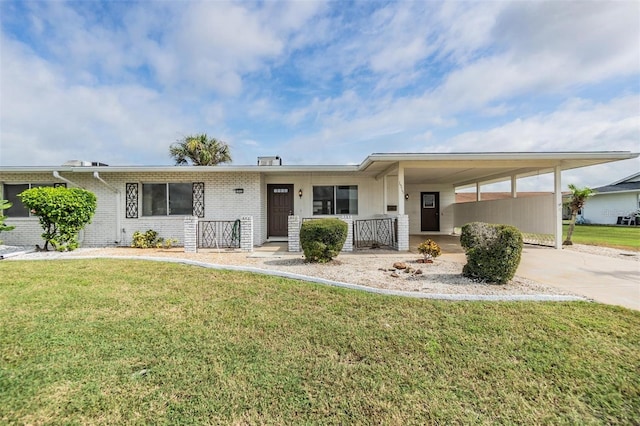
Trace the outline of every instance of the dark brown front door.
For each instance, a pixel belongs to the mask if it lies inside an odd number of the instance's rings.
[[[421,231],[440,231],[439,212],[439,192],[421,192]]]
[[[268,237],[284,237],[288,236],[288,216],[293,214],[293,184],[267,184],[268,197],[267,199],[268,207],[267,213],[268,229]]]

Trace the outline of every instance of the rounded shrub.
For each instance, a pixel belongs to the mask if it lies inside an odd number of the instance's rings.
[[[342,220],[335,218],[327,218],[325,219],[316,219],[303,222],[300,232],[300,243],[305,257],[307,261],[324,263],[329,261],[338,255],[345,243],[348,231],[348,225]]]
[[[522,234],[518,229],[510,225],[490,224],[479,222],[473,222],[463,226],[460,241],[466,253],[467,263],[463,268],[463,276],[482,281],[504,284],[513,278],[520,263],[523,244]]]

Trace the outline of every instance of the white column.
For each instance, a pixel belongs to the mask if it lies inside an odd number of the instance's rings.
[[[253,216],[244,216],[239,220],[241,220],[240,229],[240,249],[244,251],[251,252],[253,251]]]
[[[554,170],[554,199],[555,207],[553,215],[554,223],[555,221],[554,236],[555,243],[554,245],[556,249],[562,249],[562,191],[561,174],[561,170],[560,166],[556,166]]]
[[[383,209],[382,213],[387,215],[388,195],[388,185],[387,176],[386,174],[383,178]]]
[[[183,238],[184,250],[187,253],[197,253],[197,240],[198,218],[195,216],[188,216],[184,218],[184,234]]]
[[[476,201],[481,201],[481,186],[480,182],[476,182]]]
[[[339,219],[347,223],[348,227],[348,232],[346,240],[341,251],[344,252],[352,252],[354,247],[353,246],[353,217],[350,215],[339,216]]]
[[[409,219],[407,215],[398,215],[396,221],[397,219],[397,251],[409,251]]]
[[[398,172],[398,215],[405,215],[405,191],[404,172],[404,168],[402,164],[403,163],[399,163]]]
[[[511,197],[513,198],[517,198],[517,178],[514,174],[514,176],[511,176]]]
[[[290,215],[288,218],[288,252],[301,252],[300,239],[300,232],[301,220],[300,216]]]

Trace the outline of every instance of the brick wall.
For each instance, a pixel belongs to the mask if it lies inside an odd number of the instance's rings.
[[[299,216],[291,215],[288,218],[288,252],[301,252],[300,239],[300,235],[301,219]]]
[[[184,216],[162,216],[142,217],[142,183],[205,182],[205,216],[202,220],[235,220],[245,216],[261,217],[261,176],[257,173],[226,173],[222,172],[206,173],[143,172],[127,173],[100,171],[100,177],[110,185],[119,190],[117,195],[108,186],[93,177],[91,170],[86,172],[60,173],[61,176],[94,193],[97,198],[97,209],[92,221],[80,235],[81,246],[90,247],[99,247],[119,245],[127,246],[131,244],[132,236],[135,231],[155,230],[165,239],[171,238],[178,240],[178,245],[184,245]],[[43,231],[39,224],[37,217],[8,219],[6,223],[17,226],[13,231],[0,233],[0,237],[7,245],[22,245],[29,246],[43,243],[41,236]],[[28,183],[61,183],[50,173],[16,174],[0,174],[0,182],[9,184]],[[128,219],[125,214],[126,204],[126,183],[138,183],[138,218]],[[253,224],[253,241],[262,242],[262,221],[258,221]],[[235,188],[243,188],[243,193],[235,193]]]
[[[397,218],[398,223],[397,224],[398,229],[397,242],[397,251],[409,251],[409,216],[405,215],[398,215]]]

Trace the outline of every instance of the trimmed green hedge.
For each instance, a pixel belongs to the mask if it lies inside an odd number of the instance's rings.
[[[342,220],[335,218],[327,218],[325,219],[316,219],[303,222],[300,232],[300,242],[305,257],[307,261],[324,263],[329,261],[338,255],[345,243],[348,232],[348,225]]]
[[[466,253],[467,263],[463,268],[463,275],[470,278],[493,283],[505,284],[513,278],[520,262],[523,245],[522,234],[518,229],[510,225],[490,224],[479,222],[473,222],[463,226],[460,242]]]

